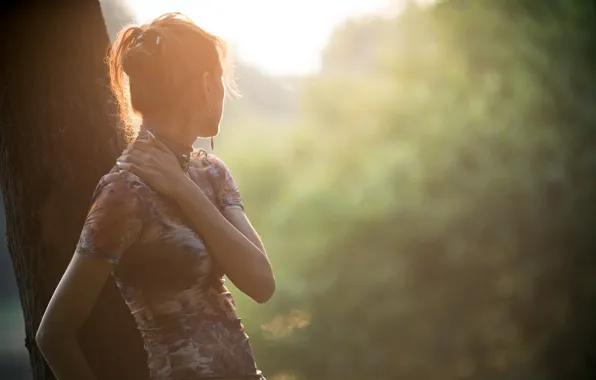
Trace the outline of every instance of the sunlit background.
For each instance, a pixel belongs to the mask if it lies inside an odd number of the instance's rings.
[[[236,57],[242,98],[228,102],[215,150],[228,164],[241,190],[247,213],[263,238],[276,271],[278,290],[267,305],[255,305],[234,289],[240,313],[254,346],[257,360],[269,380],[452,380],[555,380],[588,379],[589,353],[580,339],[590,328],[596,316],[585,304],[596,300],[596,277],[593,273],[593,255],[587,250],[592,228],[582,228],[592,216],[596,154],[586,143],[594,139],[596,76],[586,52],[592,47],[593,8],[578,0],[553,0],[545,11],[537,1],[445,0],[441,1],[359,0],[329,1],[239,0],[101,1],[110,37],[134,18],[141,23],[168,11],[180,11],[228,41]],[[6,247],[0,247],[0,380],[28,380],[21,311]]]
[[[177,10],[186,14],[206,29],[223,37],[237,52],[238,58],[263,70],[272,75],[307,74],[317,70],[320,64],[320,55],[334,27],[347,18],[366,13],[378,13],[389,12],[395,7],[390,0],[369,0],[319,1],[315,0],[293,1],[259,0],[252,1],[234,0],[184,0],[162,1],[128,0],[132,10],[140,21],[145,21],[171,10]]]

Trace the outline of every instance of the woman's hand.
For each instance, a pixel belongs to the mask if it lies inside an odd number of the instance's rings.
[[[166,196],[173,198],[177,191],[187,178],[174,154],[160,141],[154,138],[149,133],[149,139],[145,141],[138,140],[130,144],[117,161],[117,165],[122,169],[130,172],[138,176],[150,186],[154,190]]]

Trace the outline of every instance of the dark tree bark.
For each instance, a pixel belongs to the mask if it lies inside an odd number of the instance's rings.
[[[88,209],[91,195],[100,177],[109,170],[124,145],[124,139],[118,131],[116,113],[108,83],[108,76],[104,58],[109,42],[98,0],[31,1],[2,2],[0,6],[0,45],[2,53],[0,65],[0,175],[5,204],[8,246],[14,265],[25,322],[27,342],[34,379],[53,379],[33,340],[38,324],[49,300],[72,255]],[[146,359],[140,338],[133,321],[113,282],[109,280],[97,305],[82,331],[80,340],[89,362],[100,380],[147,379]]]

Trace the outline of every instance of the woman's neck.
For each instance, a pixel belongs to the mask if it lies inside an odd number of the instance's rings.
[[[146,129],[152,132],[155,136],[177,144],[178,145],[192,147],[192,145],[198,136],[193,136],[185,131],[191,128],[185,128],[179,123],[171,123],[157,122],[144,119],[141,125],[141,130]]]
[[[187,170],[190,160],[192,149],[193,151],[192,143],[187,143],[171,137],[165,134],[162,129],[146,123],[142,123],[137,139],[144,139],[148,138],[148,134],[150,133],[157,139],[166,145],[175,156],[184,170]]]

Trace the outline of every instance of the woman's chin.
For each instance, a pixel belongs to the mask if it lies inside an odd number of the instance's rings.
[[[205,139],[207,139],[215,137],[219,134],[219,126],[216,127],[211,130],[200,131],[202,132],[198,135],[198,138]]]

